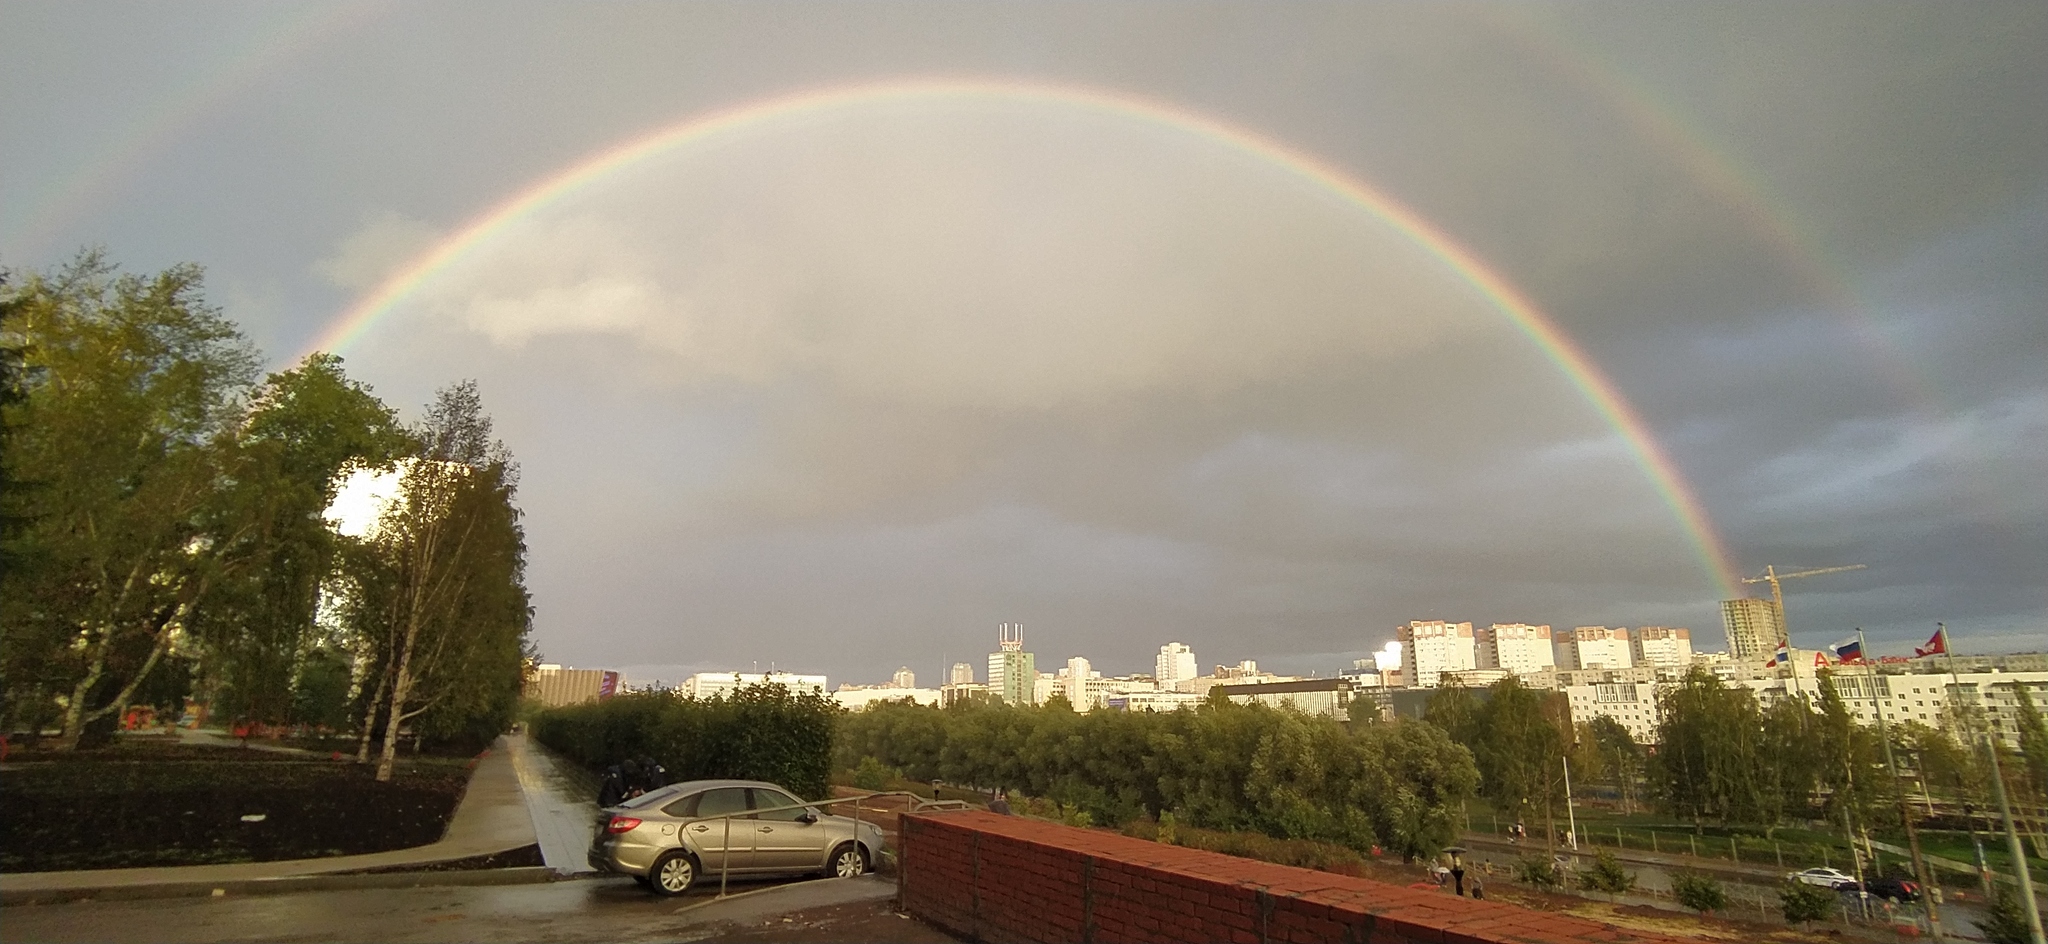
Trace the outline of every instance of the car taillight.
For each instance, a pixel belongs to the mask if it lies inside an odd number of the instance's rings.
[[[607,831],[616,834],[628,832],[642,824],[642,819],[628,817],[615,817],[607,824]]]

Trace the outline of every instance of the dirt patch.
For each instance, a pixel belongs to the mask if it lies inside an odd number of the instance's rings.
[[[13,755],[0,774],[0,792],[7,799],[0,813],[0,871],[12,872],[169,866],[309,858],[383,851],[437,842],[466,785],[470,768],[466,762],[434,759],[402,762],[390,783],[375,782],[372,767],[289,753],[137,740],[98,750],[73,753],[35,752]]]

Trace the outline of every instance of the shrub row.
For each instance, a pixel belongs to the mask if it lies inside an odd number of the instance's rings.
[[[774,782],[810,800],[827,795],[834,730],[842,711],[832,701],[816,693],[797,694],[782,686],[764,684],[741,688],[728,695],[699,700],[670,692],[631,693],[589,703],[541,711],[529,721],[534,739],[579,764],[596,770],[645,754],[666,768],[671,780],[730,778]]]
[[[1105,711],[1076,714],[1057,697],[1046,707],[971,705],[943,709],[905,704],[880,704],[843,720],[837,759],[843,769],[897,769],[910,779],[1003,788],[1051,800],[1098,825],[1115,826],[1171,812],[1187,825],[1225,831],[1255,830],[1276,838],[1333,842],[1363,853],[1376,845],[1405,858],[1428,857],[1456,839],[1463,800],[1473,795],[1478,778],[1471,753],[1426,721],[1351,725],[1284,709],[1212,701],[1196,709],[1162,713]]]

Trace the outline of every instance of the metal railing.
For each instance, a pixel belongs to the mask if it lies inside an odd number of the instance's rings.
[[[720,852],[720,882],[719,899],[727,898],[731,845],[731,821],[736,818],[756,818],[762,814],[801,809],[808,810],[850,802],[855,803],[853,840],[857,847],[860,840],[861,810],[860,802],[880,797],[904,797],[913,801],[903,812],[920,812],[937,809],[972,809],[964,800],[926,799],[911,791],[885,791],[854,796],[752,809],[711,816],[691,818],[692,824],[716,819],[724,822],[724,836]],[[757,829],[751,836],[749,856],[757,854],[759,833]],[[678,841],[682,839],[678,826]],[[878,858],[882,850],[876,849]]]

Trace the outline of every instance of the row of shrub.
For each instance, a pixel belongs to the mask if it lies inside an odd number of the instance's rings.
[[[761,684],[708,699],[697,699],[670,692],[628,693],[589,703],[540,711],[529,720],[529,731],[536,740],[574,762],[595,770],[645,755],[665,767],[671,780],[734,778],[774,782],[810,800],[827,796],[834,734],[842,709],[819,693],[794,693],[782,686]]]
[[[969,705],[943,709],[898,703],[878,705],[843,719],[837,759],[843,770],[867,768],[871,780],[890,767],[919,782],[937,780],[1030,794],[1087,814],[1092,824],[1115,827],[1171,813],[1188,826],[1230,832],[1250,830],[1273,837],[1335,843],[1363,853],[1377,846],[1407,859],[1431,856],[1457,838],[1463,802],[1474,794],[1478,778],[1471,753],[1426,721],[1349,725],[1288,710],[1218,701],[1176,712],[1073,712],[1057,697],[1045,706]]]

